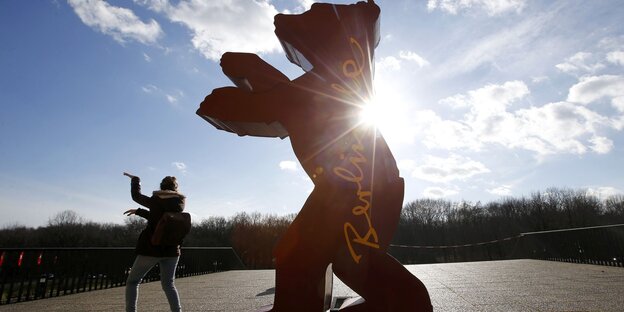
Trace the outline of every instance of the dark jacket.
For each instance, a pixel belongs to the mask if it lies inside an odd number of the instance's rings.
[[[140,179],[137,177],[131,179],[131,191],[132,199],[139,204],[149,209],[149,210],[139,208],[135,213],[148,221],[146,228],[141,233],[138,240],[136,248],[136,253],[140,255],[158,257],[172,257],[180,255],[179,245],[175,246],[155,246],[151,244],[151,238],[158,223],[164,212],[183,212],[185,204],[185,196],[177,192],[168,190],[154,191],[151,197],[141,194],[140,183]]]

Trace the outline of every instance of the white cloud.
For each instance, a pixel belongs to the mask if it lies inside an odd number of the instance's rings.
[[[612,196],[617,195],[622,195],[623,193],[622,191],[616,188],[608,186],[605,186],[601,187],[591,187],[587,188],[587,194],[595,196],[601,199],[606,199]]]
[[[460,148],[469,148],[475,150],[479,150],[482,144],[474,135],[472,128],[468,125],[461,121],[445,120],[441,118],[433,111],[421,111],[416,113],[418,122],[417,124],[421,126],[420,132],[424,134],[423,143],[429,148],[455,149]]]
[[[375,67],[378,70],[400,70],[401,68],[401,61],[395,57],[393,56],[386,56],[388,57],[383,57],[378,61],[376,62]]]
[[[152,59],[151,58],[148,54],[144,53],[143,54],[144,58],[146,62],[151,62]]]
[[[469,101],[468,97],[466,95],[460,94],[456,94],[456,95],[445,98],[439,101],[440,104],[447,105],[454,109],[464,108],[468,107]]]
[[[497,144],[511,149],[516,148],[528,150],[540,155],[562,153],[583,154],[588,152],[605,153],[612,150],[612,141],[601,136],[598,131],[609,126],[619,131],[624,125],[624,120],[606,117],[591,110],[584,106],[568,102],[549,103],[542,106],[534,106],[515,110],[511,109],[516,102],[528,96],[529,91],[525,84],[519,81],[513,81],[498,85],[488,85],[482,88],[453,96],[439,101],[460,109],[469,109],[459,120],[444,120],[432,111],[422,111],[417,113],[422,117],[418,121],[421,125],[420,133],[424,136],[422,142],[429,148],[438,148],[450,150],[461,149],[480,150],[487,144]],[[593,94],[588,100],[600,97],[594,94],[610,93],[615,94],[611,85],[608,92],[601,88],[579,88],[586,92],[571,92],[571,94],[585,95]],[[613,100],[614,105],[621,104],[619,98]]]
[[[429,0],[427,4],[428,11],[432,11],[438,9],[453,15],[457,14],[461,11],[467,11],[476,9],[479,10],[484,10],[488,15],[492,16],[510,12],[520,13],[526,5],[526,0]]]
[[[551,25],[556,17],[556,12],[545,12],[527,18],[518,23],[514,23],[511,27],[504,27],[499,30],[485,33],[478,38],[470,38],[470,40],[457,40],[447,46],[450,55],[445,57],[446,61],[436,67],[434,78],[441,79],[473,71],[484,65],[492,66],[498,68],[505,63],[514,64],[526,63],[528,59],[544,58],[537,55],[539,48],[550,48],[550,43],[543,40],[543,30]],[[533,51],[527,51],[527,47],[533,47]]]
[[[620,96],[612,99],[612,106],[618,110],[619,112],[624,113],[624,96]]]
[[[152,93],[159,90],[156,86],[149,84],[147,85],[142,87],[143,92],[148,93]]]
[[[549,80],[549,77],[545,76],[539,76],[535,77],[532,77],[531,80],[534,84],[538,84]]]
[[[183,173],[186,173],[187,165],[181,162],[173,162],[171,165],[178,170]]]
[[[428,61],[414,52],[401,50],[398,55],[398,57],[394,56],[388,56],[380,58],[376,63],[374,67],[378,70],[386,70],[397,71],[402,69],[403,63],[406,62],[417,64],[416,65],[421,68],[430,65]]]
[[[574,55],[570,57],[563,63],[555,65],[555,67],[563,72],[571,74],[581,74],[594,73],[599,70],[605,68],[605,65],[597,61],[595,56],[591,53],[587,52],[579,52]]]
[[[502,185],[500,186],[495,188],[489,189],[487,189],[487,192],[495,195],[504,196],[509,196],[512,194],[511,185]]]
[[[607,54],[607,60],[612,63],[624,66],[624,51],[612,51]]]
[[[432,187],[428,187],[423,191],[423,195],[426,197],[433,198],[440,198],[454,195],[458,193],[458,190],[455,188],[450,188]]]
[[[151,94],[164,97],[168,103],[172,105],[172,106],[176,106],[179,102],[180,98],[184,97],[184,93],[182,91],[178,90],[174,92],[175,95],[170,94],[151,84],[149,84],[142,87],[141,86],[142,91],[148,94]]]
[[[105,1],[97,0],[68,0],[68,2],[83,23],[103,33],[111,36],[117,41],[122,43],[128,40],[135,40],[144,44],[155,43],[162,34],[162,31],[159,24],[153,19],[146,23],[142,22],[131,10],[124,8],[112,6]]]
[[[166,98],[169,103],[172,104],[177,104],[178,100],[176,97],[169,94],[166,94]]]
[[[611,151],[614,145],[613,141],[605,137],[604,137],[594,136],[596,137],[592,137],[589,141],[592,145],[591,144],[591,149],[595,152],[599,154],[605,154]]]
[[[579,83],[576,84],[570,88],[567,100],[571,102],[583,104],[588,104],[598,100],[604,97],[615,98],[622,96],[624,96],[624,76],[608,75],[603,75],[601,76],[590,76],[581,78]]]
[[[490,172],[490,170],[481,163],[459,155],[452,155],[448,158],[443,158],[432,156],[428,156],[425,161],[425,164],[416,167],[411,176],[424,180],[438,183],[443,182],[449,182],[453,180],[465,180],[476,175]]]
[[[416,166],[416,164],[414,160],[408,159],[403,159],[397,162],[397,166],[400,170],[404,170],[413,171]]]
[[[599,41],[598,46],[606,51],[621,51],[624,47],[624,36],[613,36],[611,37],[607,37],[603,38]]]
[[[302,10],[309,10],[314,2],[316,1],[312,0],[296,0],[298,1],[300,5]]]
[[[614,118],[611,121],[611,125],[615,130],[620,131],[624,129],[624,115],[621,115],[621,116]]]
[[[192,45],[208,59],[218,61],[223,53],[229,51],[263,53],[279,51],[280,45],[274,33],[273,18],[278,12],[273,5],[266,0],[251,1],[247,0],[213,1],[191,0],[183,0],[174,5],[166,0],[134,0],[139,3],[145,5],[152,10],[165,14],[171,21],[179,23],[190,29],[192,33]]]
[[[520,81],[508,81],[501,85],[489,84],[481,88],[474,90],[468,92],[468,97],[465,98],[471,108],[471,111],[475,118],[479,118],[479,116],[485,117],[505,112],[507,107],[508,107],[515,101],[523,98],[530,93],[528,88],[524,82]]]
[[[297,162],[293,161],[281,161],[279,164],[279,166],[281,170],[290,171],[298,171],[298,166]]]
[[[410,51],[403,51],[403,50],[399,52],[399,56],[401,59],[416,63],[419,67],[423,67],[429,65],[430,63],[425,59],[419,55],[414,52]]]
[[[441,126],[436,129],[447,141],[453,137],[459,140],[459,144],[467,144],[471,145],[473,149],[478,150],[483,143],[489,141],[496,140],[497,137],[510,131],[509,127],[513,125],[510,122],[512,118],[507,110],[514,102],[525,97],[529,94],[529,89],[522,81],[511,81],[500,85],[490,84],[478,89],[470,91],[465,95],[459,94],[442,100],[441,103],[451,104],[454,108],[461,108],[466,107],[470,109],[462,122],[444,122]]]
[[[509,147],[518,147],[533,151],[541,155],[561,153],[583,154],[587,152],[586,143],[583,142],[587,136],[594,136],[600,127],[607,122],[607,118],[584,107],[565,102],[547,104],[541,107],[533,107],[517,111],[514,116],[516,123],[514,141],[503,142]]]

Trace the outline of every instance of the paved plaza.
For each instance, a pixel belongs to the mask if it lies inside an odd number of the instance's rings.
[[[624,311],[624,268],[581,264],[531,260],[509,260],[501,261],[415,265],[406,266],[412,273],[420,278],[429,290],[435,311]],[[176,280],[184,311],[252,311],[272,303],[274,291],[274,270],[250,270],[246,271],[230,271],[180,279]],[[41,300],[0,306],[0,311],[124,311],[124,288],[120,287]],[[167,301],[158,281],[141,285],[139,307],[141,311],[168,311]],[[353,297],[357,295],[335,278],[334,297]]]

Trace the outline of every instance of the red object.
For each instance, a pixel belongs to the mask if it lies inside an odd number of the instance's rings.
[[[359,311],[432,311],[431,300],[424,284],[386,252],[399,222],[404,194],[404,184],[392,153],[385,140],[375,127],[361,122],[358,117],[373,95],[374,50],[379,42],[379,8],[372,0],[349,5],[314,3],[309,11],[297,15],[279,14],[274,17],[275,32],[291,62],[301,67],[306,73],[291,80],[254,54],[230,52],[224,54],[219,65],[236,86],[214,89],[200,105],[197,114],[220,130],[251,136],[290,138],[294,153],[315,186],[300,212],[274,248],[276,279],[273,312],[296,311],[327,311],[331,306],[332,273],[362,296],[362,300],[340,310]]]
[[[24,253],[23,251],[22,251],[19,256],[18,261],[18,267],[21,267],[23,259]]]
[[[39,255],[37,260],[37,264],[38,266],[41,265],[43,253],[42,251]]]
[[[1,268],[4,261],[5,252],[2,252],[1,256],[0,257],[0,266]]]

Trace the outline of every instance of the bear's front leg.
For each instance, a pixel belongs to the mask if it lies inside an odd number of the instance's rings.
[[[253,92],[261,92],[269,90],[278,84],[291,81],[286,76],[255,54],[249,53],[242,53],[228,52],[222,55],[220,64],[225,75],[238,87],[246,91]]]

